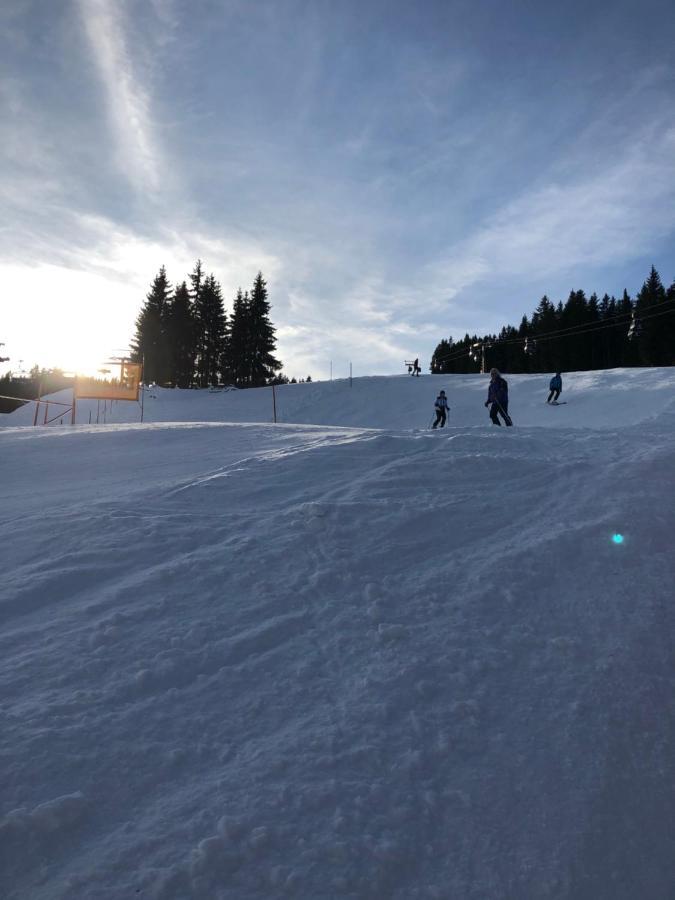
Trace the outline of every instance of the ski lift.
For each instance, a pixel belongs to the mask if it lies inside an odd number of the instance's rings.
[[[627,336],[629,340],[634,340],[640,335],[642,331],[642,327],[640,321],[636,317],[635,312],[633,311],[628,331]]]

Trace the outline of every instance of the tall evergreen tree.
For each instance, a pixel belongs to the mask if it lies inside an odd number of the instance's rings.
[[[227,321],[223,303],[221,288],[214,275],[210,273],[200,284],[194,308],[197,338],[196,345],[197,355],[196,360],[197,380],[200,387],[206,387],[218,383],[225,348]]]
[[[275,329],[269,318],[270,308],[266,283],[260,271],[254,282],[249,304],[250,342],[248,349],[250,380],[251,386],[261,386],[268,383],[282,367],[282,363],[273,356],[276,346]]]
[[[550,337],[557,327],[557,322],[555,308],[546,295],[544,294],[532,317],[532,332],[535,343],[535,352],[533,356],[533,362],[536,367],[534,371],[555,371],[557,363],[555,345]]]
[[[665,320],[667,316],[653,315],[660,312],[666,302],[666,292],[658,273],[652,265],[649,277],[644,283],[636,298],[635,311],[639,332],[637,343],[640,361],[644,366],[665,365],[667,360],[672,353],[672,347],[668,347],[668,327]]]
[[[664,333],[664,341],[666,345],[666,349],[662,365],[675,365],[675,279],[668,289],[666,296],[666,301],[669,311],[666,315],[660,317],[663,323]]]
[[[169,364],[170,372],[169,376],[171,383],[180,388],[187,388],[191,386],[194,373],[195,357],[196,326],[194,313],[186,282],[184,281],[176,288],[167,319],[167,330],[169,349]]]
[[[154,280],[136,322],[136,333],[131,345],[133,358],[144,363],[143,378],[145,382],[165,383],[169,376],[169,358],[167,334],[167,318],[169,310],[170,285],[163,265]]]
[[[453,339],[451,338],[441,340],[437,346],[431,359],[430,368],[432,374],[442,374],[455,371],[452,362],[448,357],[459,349],[453,344]]]
[[[189,276],[191,286],[189,290],[189,295],[193,308],[197,306],[201,291],[203,279],[202,259],[198,259],[195,264],[193,271]]]
[[[240,387],[248,387],[250,382],[250,367],[248,363],[250,340],[250,300],[247,291],[244,295],[239,288],[233,303],[229,332],[223,362],[223,377],[225,381],[231,382]]]

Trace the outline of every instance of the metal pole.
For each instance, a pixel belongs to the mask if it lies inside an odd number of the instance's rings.
[[[141,365],[141,381],[140,385],[141,389],[141,424],[144,420],[144,396],[145,392],[144,375],[144,354],[142,354]]]
[[[38,386],[38,398],[35,413],[34,421],[33,425],[35,426],[37,425],[38,413],[40,408],[40,404],[42,385],[42,380],[40,379]]]
[[[485,345],[481,343],[481,374],[485,374]]]
[[[350,389],[352,386],[352,364],[350,361]]]

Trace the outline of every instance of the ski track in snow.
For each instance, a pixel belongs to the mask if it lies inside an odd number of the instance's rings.
[[[602,428],[546,425],[497,430],[469,421],[438,433],[404,428],[406,397],[392,428],[378,431],[380,411],[430,379],[364,379],[345,400],[333,385],[303,385],[297,401],[322,427],[211,422],[1,429],[3,551],[0,599],[0,894],[8,900],[74,898],[415,898],[621,900],[670,898],[675,880],[674,628],[675,422],[672,369],[644,373],[579,373],[570,381],[565,416],[597,409]],[[450,393],[451,406],[468,409],[481,382],[467,377]],[[262,391],[221,395],[255,412]],[[541,400],[523,377],[524,421]],[[196,420],[214,399],[191,395]],[[328,393],[341,428],[324,424]],[[172,392],[156,391],[158,406],[172,404]],[[607,394],[621,398],[607,419]],[[369,426],[373,390],[381,396]],[[610,543],[615,530],[625,534],[623,546]]]

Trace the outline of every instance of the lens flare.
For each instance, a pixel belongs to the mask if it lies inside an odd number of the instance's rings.
[[[624,542],[624,538],[622,534],[618,533],[615,533],[612,538],[612,540],[616,545],[621,544]]]

